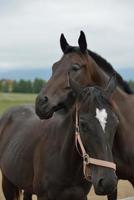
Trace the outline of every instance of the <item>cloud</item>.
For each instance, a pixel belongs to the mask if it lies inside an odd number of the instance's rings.
[[[1,29],[0,34],[0,68],[8,69],[15,68],[27,68],[27,66],[36,68],[41,67],[50,67],[55,61],[59,59],[62,54],[59,43],[59,39],[61,32],[64,32],[69,42],[76,46],[80,30],[84,30],[86,34],[89,48],[100,54],[112,63],[116,67],[133,67],[133,63],[134,41],[133,37],[134,33],[134,18],[133,14],[134,0],[125,1],[127,0],[85,0],[84,1],[78,0],[67,0],[69,1],[61,0],[42,0],[38,1],[34,0],[0,0],[0,25]]]

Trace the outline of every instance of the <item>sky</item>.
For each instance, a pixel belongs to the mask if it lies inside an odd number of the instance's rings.
[[[62,52],[60,48],[59,38],[61,33],[64,33],[69,43],[76,46],[78,43],[78,39],[81,29],[85,32],[89,49],[93,50],[105,58],[116,68],[121,68],[125,67],[134,68],[134,11],[133,13],[134,5],[134,0],[9,0],[0,0],[0,70],[8,70],[16,68],[18,69],[43,68],[51,67],[54,62],[60,59]]]

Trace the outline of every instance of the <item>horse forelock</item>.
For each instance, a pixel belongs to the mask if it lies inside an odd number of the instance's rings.
[[[108,100],[104,94],[104,93],[101,87],[97,86],[92,86],[94,87],[88,86],[90,87],[86,87],[83,91],[82,99],[80,100],[82,104],[91,105],[91,104],[94,105],[100,109],[105,108],[103,107],[111,108],[111,104],[109,100]]]

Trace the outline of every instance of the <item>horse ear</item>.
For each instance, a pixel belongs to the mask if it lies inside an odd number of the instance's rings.
[[[60,37],[60,45],[63,52],[64,54],[66,50],[69,46],[69,45],[63,33],[62,33]]]
[[[117,86],[116,77],[115,73],[110,79],[105,89],[105,95],[109,98],[112,94],[116,88]]]
[[[83,31],[81,31],[80,34],[78,41],[79,46],[82,53],[85,53],[87,49],[87,46],[86,37]]]
[[[70,86],[74,93],[78,96],[82,93],[83,89],[77,82],[73,80],[69,72],[68,76],[69,74],[69,82]]]

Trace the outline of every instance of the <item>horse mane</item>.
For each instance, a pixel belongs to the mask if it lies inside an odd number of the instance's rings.
[[[115,70],[111,64],[105,59],[96,53],[90,50],[88,50],[89,55],[93,58],[100,68],[104,71],[110,76],[113,76],[111,75],[116,74],[117,83],[119,87],[123,89],[126,93],[131,94],[133,94],[134,93],[132,89],[130,87],[128,83],[122,78],[120,74],[116,71]]]

